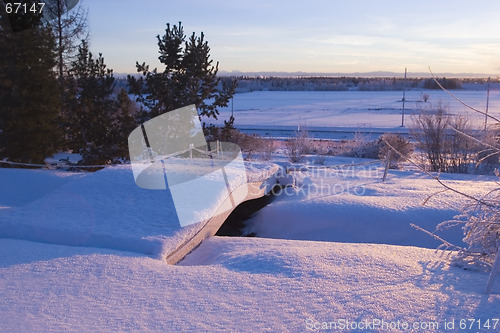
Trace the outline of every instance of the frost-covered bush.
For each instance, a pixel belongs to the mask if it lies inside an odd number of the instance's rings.
[[[417,142],[417,146],[421,152],[425,155],[429,169],[434,172],[469,173],[474,170],[476,156],[479,150],[477,142],[473,140],[470,136],[473,131],[467,116],[450,115],[446,107],[439,105],[434,109],[430,107],[422,110],[413,120],[414,125],[411,129],[411,133]]]
[[[371,140],[367,139],[364,135],[360,133],[356,133],[353,139],[346,142],[343,149],[341,155],[347,157],[368,158],[377,159],[379,152],[379,144],[378,140]]]
[[[378,157],[381,159],[385,159],[388,153],[393,147],[395,151],[391,151],[391,161],[390,168],[397,168],[399,163],[405,160],[413,151],[413,146],[410,141],[399,134],[391,133],[383,134],[379,140],[379,152]]]
[[[500,247],[500,187],[489,193],[483,198],[472,204],[468,205],[463,209],[461,214],[456,216],[453,220],[442,223],[439,227],[443,228],[455,224],[459,224],[463,225],[464,237],[463,241],[467,244],[467,248],[459,250],[457,255],[454,259],[459,266],[466,268],[472,267],[482,269],[489,269],[493,263]],[[500,175],[497,170],[497,177]]]
[[[290,139],[285,142],[286,148],[286,153],[290,161],[295,163],[302,161],[305,155],[309,153],[312,149],[312,140],[308,136],[307,131],[298,131],[293,138]]]

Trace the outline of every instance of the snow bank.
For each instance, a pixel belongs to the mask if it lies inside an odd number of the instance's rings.
[[[166,190],[145,190],[136,185],[129,165],[105,168],[98,172],[75,179],[23,207],[0,211],[0,237],[24,239],[55,244],[100,247],[137,252],[162,257],[193,236],[201,227],[199,222],[181,229],[170,192]],[[202,221],[210,217],[211,211],[217,208],[223,193],[212,193],[211,209],[192,213]],[[278,166],[263,163],[255,166],[248,172],[256,179],[260,170],[264,175]],[[52,178],[48,177],[46,181],[49,188]],[[49,192],[48,188],[41,186],[43,190]],[[192,193],[192,198],[196,197],[198,193]],[[0,169],[1,175],[4,169]]]
[[[15,207],[23,206],[31,202],[36,200],[62,186],[70,181],[83,177],[84,173],[67,172],[50,170],[34,170],[6,168],[0,168],[0,209],[5,209]]]
[[[382,182],[383,168],[378,165],[374,165],[334,166],[323,168],[308,166],[308,171],[293,172],[300,187],[295,189],[289,187],[278,192],[278,198],[260,211],[248,222],[249,226],[246,231],[262,237],[286,239],[403,245],[436,248],[441,243],[409,225],[413,223],[433,232],[439,223],[452,219],[466,202],[463,196],[449,192],[434,195],[424,206],[425,199],[443,189],[436,181],[417,171],[402,171],[390,170],[387,182]],[[480,197],[498,186],[493,177],[478,177],[463,175],[444,175],[440,176],[451,186],[470,194]],[[448,230],[437,232],[440,236],[457,245],[462,245],[463,231],[459,226]]]
[[[445,331],[444,324],[454,321],[457,332],[460,319],[473,318],[482,322],[497,318],[500,305],[500,286],[496,284],[489,299],[482,294],[488,274],[466,271],[449,266],[447,259],[428,249],[384,245],[352,244],[248,238],[227,238],[215,237],[206,241],[179,265],[173,266],[137,254],[104,249],[60,246],[15,240],[0,239],[0,312],[3,331],[13,332],[84,331],[114,332],[121,331],[164,332],[305,332],[314,323],[347,321],[355,322],[380,320],[421,325],[414,332]],[[390,330],[375,327],[369,332],[386,332]],[[428,329],[434,322],[438,329]]]

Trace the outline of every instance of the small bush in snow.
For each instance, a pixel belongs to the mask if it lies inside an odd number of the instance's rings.
[[[356,132],[354,139],[346,142],[343,151],[341,155],[348,157],[367,158],[377,159],[379,152],[379,145],[378,141],[371,141],[361,134]]]
[[[290,139],[285,142],[286,148],[286,153],[290,161],[295,163],[303,160],[304,156],[310,152],[312,148],[312,140],[308,136],[307,131],[297,131],[295,137]]]
[[[261,138],[259,142],[258,143],[260,144],[259,151],[260,149],[261,158],[266,161],[270,160],[275,150],[274,144],[273,140],[270,140]]]
[[[391,161],[390,168],[397,168],[399,163],[405,160],[413,151],[413,146],[408,139],[405,138],[398,134],[390,133],[385,133],[379,140],[379,145],[380,145],[378,157],[381,159],[385,159],[389,151],[391,151],[393,147],[396,150],[391,152]]]
[[[413,137],[416,139],[418,148],[426,157],[430,171],[438,172],[461,173],[468,173],[472,171],[476,160],[476,155],[479,150],[477,143],[470,137],[472,130],[467,117],[448,114],[446,107],[440,105],[435,109],[427,108],[421,110],[420,114],[414,118],[414,127],[411,129]]]
[[[226,126],[222,128],[210,127],[207,133],[212,141],[218,140],[238,144],[247,161],[258,155],[265,160],[269,160],[275,150],[275,148],[272,140],[268,140],[257,135],[251,135],[243,133],[233,128],[227,128]]]

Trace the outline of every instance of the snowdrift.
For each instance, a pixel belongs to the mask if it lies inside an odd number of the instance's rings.
[[[199,231],[211,214],[224,199],[223,193],[214,195],[210,211],[197,212],[201,222],[181,228],[176,213],[171,194],[168,190],[149,190],[140,188],[136,185],[129,164],[107,168],[92,174],[87,174],[65,184],[23,207],[0,210],[0,237],[22,239],[54,244],[78,246],[97,247],[137,252],[163,258],[181,244],[185,243]],[[254,182],[263,181],[278,170],[278,166],[267,163],[258,163],[248,167],[249,180]],[[243,183],[248,180],[239,180]]]

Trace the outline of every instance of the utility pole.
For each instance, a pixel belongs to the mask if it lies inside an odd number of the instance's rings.
[[[405,68],[404,82],[404,86],[402,102],[403,103],[402,108],[402,118],[401,127],[404,127],[404,123],[405,109],[405,102],[406,84],[407,72],[407,68]]]
[[[487,100],[486,104],[485,119],[484,130],[488,129],[487,128],[488,113],[489,107],[489,103],[490,85],[490,77],[488,77],[487,86]]]

